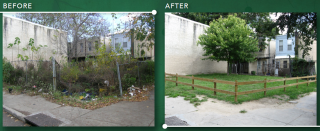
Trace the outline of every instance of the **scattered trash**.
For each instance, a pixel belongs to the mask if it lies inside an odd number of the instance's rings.
[[[103,82],[108,86],[109,86],[109,82],[110,81],[106,80]]]
[[[81,101],[84,97],[85,96],[79,96],[79,97]]]
[[[37,92],[41,92],[42,91],[42,87],[41,89]]]
[[[133,92],[128,93],[132,96],[133,96]]]
[[[146,89],[144,84],[143,86],[143,90],[146,91],[147,91],[147,87]]]
[[[9,93],[12,93],[12,90],[14,89],[10,88],[8,89]]]
[[[117,96],[114,96],[114,98],[117,98]]]
[[[35,84],[33,87],[34,88],[36,88]]]
[[[96,98],[94,99],[91,100],[94,101],[98,99]]]

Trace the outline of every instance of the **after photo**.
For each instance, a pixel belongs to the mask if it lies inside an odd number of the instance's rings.
[[[317,81],[317,64],[317,14],[313,12],[302,13],[278,12],[264,12],[260,13],[246,12],[233,13],[229,12],[174,12],[165,14],[165,123],[169,126],[248,126],[317,126]]]

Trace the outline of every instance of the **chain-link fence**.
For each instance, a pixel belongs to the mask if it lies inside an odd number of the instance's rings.
[[[120,95],[122,94],[122,90],[125,90],[133,85],[136,87],[141,87],[145,84],[152,83],[154,83],[154,62],[152,61],[138,61],[136,62],[127,63],[121,64],[117,64],[118,69],[117,74],[118,72],[119,87],[120,91]]]

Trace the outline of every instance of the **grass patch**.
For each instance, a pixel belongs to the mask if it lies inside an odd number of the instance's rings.
[[[234,101],[234,95],[231,95],[217,92],[215,96],[213,91],[197,88],[195,87],[193,91],[192,88],[193,87],[180,84],[176,85],[175,83],[167,81],[165,84],[165,95],[171,97],[175,97],[180,96],[185,97],[185,100],[188,100],[192,103],[201,102],[203,101],[194,99],[198,95],[203,95],[207,98],[213,98],[226,101],[235,104],[241,103],[246,101],[257,100],[265,97],[263,92],[254,93],[243,95],[238,95],[238,102],[236,103]],[[316,83],[313,82],[308,85],[306,84],[299,85],[299,89],[294,86],[286,87],[286,93],[283,88],[272,90],[267,91],[266,97],[274,98],[275,95],[281,96],[285,95],[289,97],[288,100],[296,99],[303,94],[316,91]],[[239,75],[233,74],[228,75],[226,74],[203,74],[199,75],[194,75],[194,77],[205,78],[211,79],[215,78],[219,80],[233,81],[237,80],[238,82],[253,81],[258,81],[266,79],[268,80],[277,79],[282,79],[282,77],[266,76]],[[264,82],[259,84],[241,85],[238,86],[238,92],[249,91],[251,90],[262,89],[264,88]],[[234,85],[232,85],[217,83],[217,89],[225,90],[234,92]],[[195,85],[199,85],[213,88],[214,85],[213,82],[208,82],[204,81],[194,80]],[[267,83],[267,88],[279,86],[284,85],[283,81],[278,81],[280,82],[275,82]],[[183,78],[179,77],[180,82],[188,83],[192,83],[192,79]],[[296,83],[296,80],[287,80],[286,84]],[[175,80],[175,77],[167,77],[168,79]],[[307,80],[299,80],[299,82],[303,82]]]
[[[240,113],[247,113],[247,111],[245,110],[241,110]]]

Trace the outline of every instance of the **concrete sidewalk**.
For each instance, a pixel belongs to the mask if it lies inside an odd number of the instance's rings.
[[[205,110],[201,106],[195,107],[187,101],[182,98],[184,97],[172,98],[165,97],[165,112],[166,124],[169,126],[174,126],[174,122],[171,120],[176,117],[182,121],[187,123],[187,125],[194,126],[316,126],[317,117],[316,113],[317,113],[316,107],[317,93],[313,92],[309,95],[305,96],[297,100],[295,100],[296,104],[286,103],[283,104],[290,104],[290,106],[283,108],[272,108],[274,107],[266,108],[260,108],[251,110],[246,108],[247,113],[239,113],[240,109],[235,108],[239,105],[232,105],[234,106],[226,105],[234,110],[237,110],[237,113],[227,115],[213,111],[212,110],[219,107],[212,106]],[[183,126],[186,124],[181,124],[179,126]],[[281,104],[278,106],[282,106]]]
[[[50,118],[50,119],[57,120],[58,126],[154,126],[154,91],[150,91],[150,100],[139,102],[132,102],[124,101],[101,108],[93,110],[89,110],[76,107],[64,106],[49,102],[40,96],[29,96],[24,94],[18,95],[11,95],[4,92],[3,95],[3,109],[17,118],[25,122],[25,118],[30,118],[34,119],[38,121],[43,122]],[[39,114],[43,115],[33,118],[29,116],[41,115]],[[46,118],[46,120],[37,120],[41,118]]]

